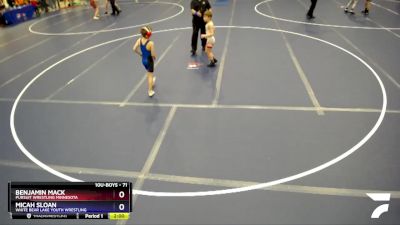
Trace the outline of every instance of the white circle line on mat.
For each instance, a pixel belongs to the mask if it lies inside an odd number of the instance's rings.
[[[282,21],[294,23],[301,24],[309,25],[326,27],[341,28],[357,29],[374,30],[400,30],[400,28],[380,27],[356,26],[336,25],[332,24],[326,24],[307,22],[294,20],[281,18],[280,17],[276,17],[266,14],[262,12],[258,9],[260,5],[270,2],[275,1],[273,0],[265,0],[255,5],[254,9],[259,15],[273,19]]]
[[[237,193],[260,189],[296,180],[318,172],[339,162],[349,156],[356,151],[362,146],[375,134],[382,122],[385,116],[387,105],[387,96],[385,88],[382,81],[379,76],[370,65],[353,53],[337,45],[321,39],[306,35],[289,31],[269,28],[245,26],[217,26],[217,28],[251,29],[257,30],[281,32],[308,38],[321,42],[334,47],[354,57],[369,69],[378,81],[382,92],[382,108],[378,120],[369,132],[358,143],[348,150],[335,158],[316,167],[297,174],[292,175],[287,177],[272,181],[244,187],[218,190],[194,192],[161,192],[138,190],[132,190],[132,194],[139,195],[161,197],[194,197],[220,195]],[[17,134],[15,126],[15,113],[19,102],[24,94],[33,83],[49,70],[73,57],[95,48],[119,41],[134,37],[139,35],[134,35],[120,38],[95,45],[77,52],[60,60],[47,68],[33,78],[22,90],[17,97],[13,104],[10,116],[10,126],[12,135],[16,143],[20,149],[30,160],[43,169],[54,175],[71,182],[82,182],[82,180],[64,174],[50,167],[31,154],[24,146]],[[172,31],[189,30],[193,28],[189,27],[183,27],[156,31],[153,33],[160,33]]]
[[[54,33],[35,31],[32,27],[43,21],[50,18],[65,14],[67,13],[63,13],[55,15],[54,15],[44,18],[34,23],[29,26],[29,31],[34,34],[52,36],[64,36],[81,35],[99,33],[111,32],[116,31],[125,30],[139,27],[158,23],[175,18],[184,12],[184,7],[181,5],[177,3],[169,2],[151,2],[147,3],[135,3],[138,4],[159,4],[174,5],[180,8],[180,11],[173,15],[169,17],[142,24],[124,27],[109,29],[98,30],[94,31],[72,32],[58,33]]]

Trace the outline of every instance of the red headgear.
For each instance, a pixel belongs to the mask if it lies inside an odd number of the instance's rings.
[[[147,33],[146,34],[146,38],[150,38],[152,34],[152,31],[150,27],[146,26],[143,28],[145,29]]]

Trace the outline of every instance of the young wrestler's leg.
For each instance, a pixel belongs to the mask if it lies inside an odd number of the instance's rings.
[[[99,18],[99,8],[97,4],[96,0],[90,0],[90,4],[94,10],[94,15],[93,19],[98,20]]]
[[[150,55],[149,58],[147,60],[148,63],[146,68],[147,70],[148,89],[148,93],[149,97],[151,97],[155,94],[154,90],[155,78],[153,74],[154,72],[154,61],[152,57]]]
[[[153,90],[153,78],[154,76],[152,72],[147,72],[148,86],[148,90],[151,91]]]
[[[214,61],[214,55],[212,51],[212,46],[207,46],[206,48],[206,52],[209,60],[212,62]]]
[[[155,94],[154,89],[154,84],[155,78],[152,72],[147,72],[148,88],[148,95],[151,97]]]
[[[214,54],[212,50],[212,47],[210,50],[210,54],[211,62],[212,60],[213,64],[216,64],[217,63],[217,59],[216,59]]]
[[[372,0],[366,0],[365,7],[368,11],[371,9]]]
[[[108,6],[109,0],[106,0],[105,3],[105,14],[108,14]]]
[[[205,51],[208,59],[211,60],[210,55],[210,51],[208,45],[207,46]]]
[[[352,14],[354,14],[354,8],[358,1],[359,0],[350,0],[346,6],[344,11],[345,13],[350,12]],[[350,11],[349,9],[350,7]]]
[[[95,17],[99,17],[99,8],[100,7],[96,6],[95,13]]]
[[[121,14],[122,11],[121,8],[117,3],[115,0],[115,5]]]
[[[348,9],[354,0],[349,0],[349,1],[346,6],[345,8]]]
[[[217,61],[214,56],[214,55],[212,51],[212,47],[214,46],[207,44],[206,48],[205,52],[206,51],[209,61],[210,59],[210,64],[207,65],[210,67],[214,67]]]
[[[353,10],[357,4],[358,2],[358,0],[353,0],[353,3],[351,9]]]
[[[207,44],[205,51],[207,55],[208,60],[209,58],[210,64],[207,66],[210,66],[212,62],[212,59],[210,57],[210,49]]]
[[[363,14],[368,15],[369,13],[369,11],[371,7],[371,0],[365,0],[365,7],[363,8],[365,8],[362,12]]]

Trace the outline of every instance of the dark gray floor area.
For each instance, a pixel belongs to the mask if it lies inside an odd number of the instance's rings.
[[[249,111],[245,110],[179,110],[160,150],[159,157],[154,164],[152,172],[190,176],[256,181],[267,181],[282,178],[312,168],[336,156],[349,149],[359,141],[370,129],[376,119],[376,115],[370,114],[362,116],[352,113],[330,113],[322,118],[311,112],[266,112],[262,110]],[[286,141],[281,141],[284,136]],[[230,165],[225,167],[220,165]]]
[[[328,196],[302,195],[304,194],[253,191],[255,192],[244,193],[222,197],[192,198],[174,198],[172,208],[170,200],[161,198],[143,197],[139,198],[137,204],[143,206],[137,208],[133,213],[137,219],[132,219],[138,224],[191,224],[195,221],[201,221],[206,224],[300,224],[299,221],[303,224],[333,224],[332,220],[336,224],[377,224],[369,219],[369,211],[364,209],[373,210],[375,206],[369,199],[363,198],[348,198]],[[398,219],[396,213],[400,208],[400,201],[397,199],[391,202],[392,211],[391,215],[388,214],[381,218],[387,224],[398,224]],[[178,188],[173,184],[154,182],[146,182],[145,188],[160,190],[181,191],[181,184]],[[200,190],[197,186],[186,185],[184,190],[196,191]],[[209,189],[215,189],[215,187],[209,187]]]
[[[131,37],[104,45],[103,43],[137,34],[139,27],[108,32],[73,35],[41,35],[29,33],[28,27],[35,23],[33,30],[47,33],[84,32],[138,25],[176,15],[181,8],[168,4],[158,4],[151,1],[120,1],[123,11],[119,17],[103,16],[98,22],[91,19],[93,11],[89,8],[79,7],[52,14],[39,23],[37,19],[0,30],[0,177],[0,224],[118,224],[110,221],[11,221],[7,212],[7,181],[57,181],[61,179],[39,168],[22,153],[15,142],[10,130],[10,112],[15,99],[26,85],[44,70],[74,53],[98,45],[55,66],[40,77],[27,89],[18,105],[15,116],[15,128],[22,143],[33,155],[56,170],[79,179],[90,181],[130,181],[143,190],[167,192],[182,192],[220,190],[271,181],[306,171],[331,160],[356,145],[372,128],[378,119],[382,105],[382,93],[379,83],[367,66],[352,56],[328,44],[319,42],[309,37],[319,38],[350,51],[368,64],[379,76],[387,92],[388,104],[385,118],[376,133],[354,153],[328,168],[300,179],[264,190],[218,196],[196,197],[158,197],[138,196],[128,224],[398,224],[400,220],[399,138],[400,134],[400,30],[361,29],[353,27],[383,27],[400,28],[400,2],[389,0],[374,1],[368,18],[361,15],[363,1],[359,2],[354,16],[344,15],[342,7],[348,0],[318,0],[314,21],[307,21],[305,15],[309,0],[273,0],[259,5],[258,11],[279,18],[274,19],[257,14],[254,8],[261,0],[212,0],[215,25],[236,27],[217,28],[214,52],[219,61],[217,68],[207,68],[207,56],[199,50],[197,56],[190,57],[191,20],[188,0],[162,0],[180,4],[186,8],[183,13],[163,22],[152,24],[158,58],[155,71],[157,77],[156,96],[148,99],[144,70],[139,57],[133,54],[132,47],[136,39]],[[379,219],[370,219],[371,213],[380,204],[366,197],[367,192],[392,192],[389,211]],[[258,28],[281,29],[306,35],[307,37]],[[196,69],[187,69],[193,62],[201,66]],[[143,172],[144,165],[151,165],[148,173]],[[294,23],[282,20],[302,21],[309,24]],[[349,27],[321,26],[316,23]]]

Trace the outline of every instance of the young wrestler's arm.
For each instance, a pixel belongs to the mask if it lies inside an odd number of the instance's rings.
[[[133,48],[133,51],[140,56],[142,56],[142,54],[139,50],[138,47],[139,49],[140,37],[136,42]]]
[[[154,61],[156,59],[156,55],[155,51],[154,42],[151,41],[149,44],[150,44],[149,48],[150,46],[151,55],[153,58]]]

